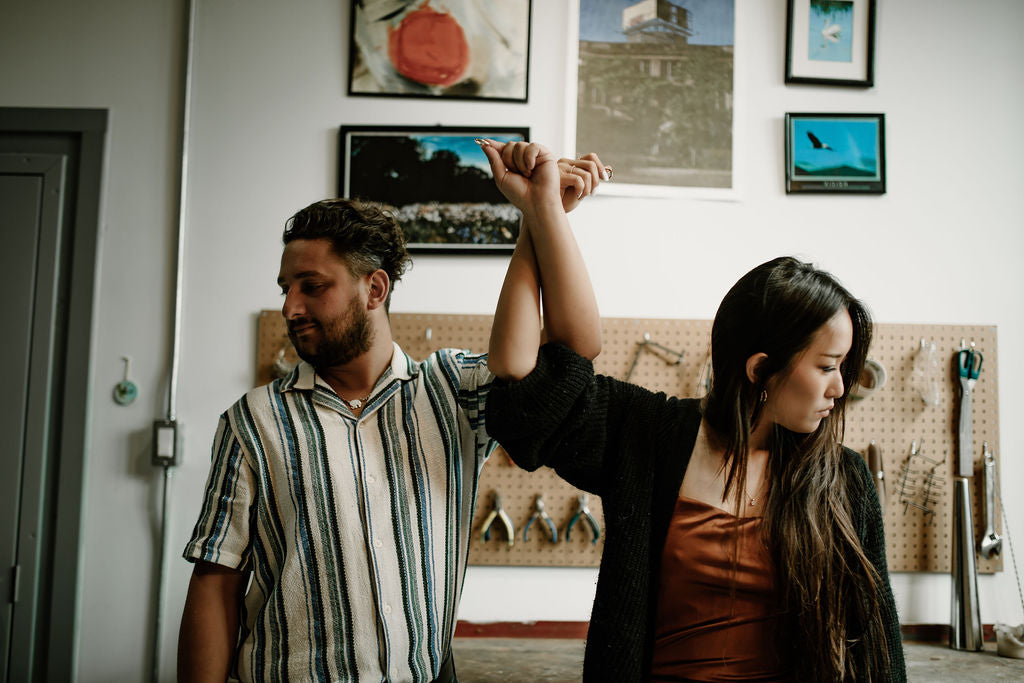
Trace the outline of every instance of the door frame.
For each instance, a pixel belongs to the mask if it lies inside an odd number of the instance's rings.
[[[52,512],[52,573],[50,581],[46,678],[50,680],[76,680],[81,576],[84,481],[89,433],[91,368],[102,184],[109,113],[107,109],[87,109],[0,107],[0,134],[23,134],[25,149],[0,149],[5,152],[46,153],[32,147],[32,134],[65,136],[77,141],[77,154],[68,175],[75,178],[64,207],[65,243],[68,249],[68,288],[66,335],[68,342],[64,347],[59,425],[54,425],[61,437],[52,454],[58,463],[47,488],[54,498],[49,508]]]

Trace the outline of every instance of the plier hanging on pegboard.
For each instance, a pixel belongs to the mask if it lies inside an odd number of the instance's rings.
[[[577,511],[571,519],[567,527],[565,537],[566,541],[569,541],[572,528],[580,518],[585,518],[592,531],[593,535],[591,543],[596,544],[600,537],[600,526],[595,518],[591,513],[588,506],[589,496],[585,493],[581,493],[578,498],[578,504]]]
[[[542,495],[538,494],[535,501],[535,510],[526,523],[524,530],[524,541],[528,541],[528,535],[530,527],[537,518],[542,520],[547,527],[552,544],[558,543],[558,533],[557,528],[553,521],[546,511],[544,501]]]
[[[495,491],[493,501],[493,508],[484,521],[481,530],[481,542],[486,542],[490,540],[490,530],[495,519],[500,519],[505,528],[507,536],[507,544],[510,549],[514,545],[515,533],[512,521],[503,509],[501,495]]]

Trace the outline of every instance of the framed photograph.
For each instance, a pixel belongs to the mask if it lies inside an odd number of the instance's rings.
[[[886,193],[884,114],[798,113],[786,113],[785,118],[785,164],[787,193],[848,193],[881,194]]]
[[[405,234],[410,251],[414,253],[448,253],[511,254],[518,236],[521,214],[498,190],[494,183],[487,158],[474,139],[488,138],[500,141],[529,140],[529,128],[477,127],[341,126],[340,132],[339,175],[339,196],[378,202],[395,217]]]
[[[786,83],[818,84],[869,87],[873,86],[876,0],[788,0],[786,44]]]
[[[531,0],[352,0],[348,95],[395,96],[526,102],[528,95],[528,77]]]
[[[576,85],[567,95],[567,139],[574,141],[576,155],[594,152],[614,168],[615,182],[601,187],[602,194],[636,196],[726,198],[734,189],[733,153],[735,0],[575,0],[569,6],[578,8],[577,34],[570,36],[568,83]]]

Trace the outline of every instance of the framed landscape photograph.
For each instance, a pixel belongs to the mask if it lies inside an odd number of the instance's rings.
[[[352,0],[348,95],[394,96],[527,102],[531,0]]]
[[[573,0],[569,5],[578,7],[577,35],[570,35],[568,82],[576,87],[569,92],[567,132],[577,155],[596,151],[615,171],[615,182],[601,188],[602,193],[635,196],[726,198],[735,189],[733,159],[735,0]]]
[[[414,253],[510,254],[518,237],[521,214],[496,188],[487,159],[475,138],[488,138],[503,142],[529,140],[529,128],[483,127],[341,126],[339,145],[339,196],[379,203],[395,217],[406,236],[409,250]]]
[[[785,118],[785,164],[787,193],[847,193],[882,194],[886,193],[884,114],[798,113],[786,113]]]
[[[876,0],[788,0],[785,83],[839,85],[861,87],[873,86],[874,68],[874,47]]]

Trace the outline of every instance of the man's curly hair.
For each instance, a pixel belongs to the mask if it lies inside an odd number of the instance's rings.
[[[285,245],[296,239],[325,239],[331,242],[333,251],[344,260],[354,277],[363,277],[378,269],[385,270],[392,284],[384,308],[389,311],[392,290],[410,264],[410,256],[406,248],[404,235],[392,216],[374,204],[341,198],[318,201],[301,210],[286,221],[282,240]]]

